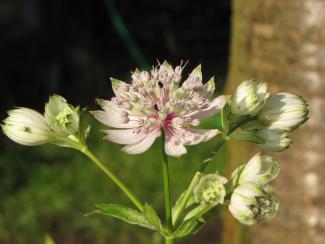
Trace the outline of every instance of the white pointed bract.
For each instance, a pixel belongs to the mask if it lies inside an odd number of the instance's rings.
[[[66,136],[73,135],[77,133],[79,129],[79,107],[75,108],[71,105],[67,103],[66,99],[58,95],[54,95],[49,98],[48,102],[45,106],[45,114],[44,112],[45,119],[50,128],[56,136]]]
[[[47,143],[53,139],[53,135],[50,130],[42,114],[34,110],[27,108],[18,108],[8,111],[8,116],[3,122],[5,123],[1,126],[5,136],[6,134],[9,138],[17,143],[24,145],[31,146],[39,145]]]
[[[250,225],[270,220],[277,214],[279,207],[279,202],[272,190],[271,187],[254,183],[245,183],[240,185],[236,188],[231,196],[230,204],[228,208],[232,214],[237,220],[246,225]]]
[[[266,184],[276,178],[278,174],[280,169],[276,161],[272,157],[258,153],[252,157],[248,163],[239,167],[233,172],[232,177],[235,186],[238,185],[249,182],[252,182],[260,184]]]
[[[186,153],[186,149],[183,145],[194,145],[210,139],[220,132],[216,129],[193,129],[189,127],[198,125],[201,119],[209,117],[219,112],[225,103],[225,97],[221,96],[211,99],[214,89],[214,83],[213,78],[205,84],[202,83],[201,65],[194,69],[187,79],[180,86],[182,71],[184,67],[178,66],[174,69],[166,61],[153,69],[150,74],[148,72],[136,70],[132,75],[132,83],[130,84],[124,82],[116,79],[111,79],[114,92],[116,96],[110,100],[96,100],[103,110],[93,111],[94,117],[107,126],[121,129],[119,130],[106,130],[106,134],[105,138],[113,142],[125,145],[122,150],[127,153],[132,154],[138,154],[147,150],[161,133],[162,129],[165,135],[165,151],[168,155],[175,156],[179,156]]]
[[[238,115],[246,115],[255,116],[261,109],[269,95],[267,91],[267,84],[264,82],[260,82],[253,80],[248,80],[242,82],[237,88],[234,95],[232,96],[231,107],[232,113]]]
[[[260,121],[271,128],[275,129],[288,130],[292,130],[298,127],[308,119],[308,105],[306,101],[302,98],[298,96],[288,93],[279,93],[270,97],[266,102],[259,114],[258,117]]]
[[[267,150],[270,151],[279,152],[284,150],[288,148],[292,142],[292,140],[288,137],[289,131],[285,130],[276,129],[272,129],[267,127],[265,127],[257,131],[257,135],[262,138],[264,139],[264,143],[260,144],[259,144],[262,148]]]
[[[228,180],[224,177],[220,176],[220,175],[216,173],[214,174],[208,174],[202,177],[197,185],[193,191],[196,202],[198,202],[202,204],[223,204],[226,194],[225,185],[227,181]]]

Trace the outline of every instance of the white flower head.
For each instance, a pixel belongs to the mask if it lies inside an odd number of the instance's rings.
[[[257,130],[257,135],[262,138],[264,139],[264,143],[260,144],[261,147],[266,150],[271,151],[278,152],[283,151],[288,148],[293,141],[288,137],[289,131],[285,130],[275,129],[264,127],[264,128]]]
[[[253,183],[246,183],[237,187],[232,194],[229,207],[228,206],[229,210],[236,219],[242,223],[246,225],[250,225],[270,220],[278,213],[279,206],[279,202],[272,190],[270,186],[261,185]]]
[[[302,98],[298,96],[288,93],[279,93],[270,97],[266,102],[259,114],[258,119],[264,124],[274,129],[289,130],[293,130],[298,127],[308,119],[308,113],[309,111],[307,102]]]
[[[20,144],[30,146],[34,146],[48,143],[53,139],[53,135],[50,130],[42,114],[34,110],[27,108],[17,108],[12,110],[8,111],[8,116],[3,122],[5,123],[1,126],[5,135],[6,135],[12,140]]]
[[[237,168],[233,173],[231,178],[234,186],[249,182],[254,182],[260,184],[265,184],[271,181],[276,178],[278,174],[280,169],[276,161],[272,157],[258,153],[252,157],[248,163]]]
[[[166,62],[153,68],[150,74],[148,72],[136,70],[132,75],[132,80],[131,84],[111,78],[112,84],[115,95],[111,100],[96,100],[103,110],[92,112],[96,119],[108,126],[118,128],[118,130],[106,130],[106,135],[104,138],[116,143],[124,144],[123,151],[130,154],[138,154],[147,150],[161,133],[162,129],[165,135],[165,151],[168,155],[175,156],[179,156],[186,153],[186,149],[183,145],[193,145],[210,139],[220,132],[216,129],[211,130],[199,129],[192,129],[191,126],[197,126],[201,119],[209,117],[219,112],[226,102],[224,96],[211,99],[215,87],[213,79],[204,84],[202,82],[201,65],[194,69],[187,79],[180,85],[183,67],[181,65],[174,68]]]
[[[261,109],[269,95],[267,91],[267,84],[264,82],[260,82],[253,80],[246,80],[241,83],[236,89],[235,93],[232,97],[231,106],[231,110],[233,114],[240,115],[246,115],[255,116]]]
[[[67,103],[66,99],[58,95],[54,95],[49,98],[48,102],[45,106],[45,114],[44,112],[45,119],[49,127],[53,132],[57,136],[66,136],[73,135],[78,133],[79,127],[79,109],[77,106],[76,108],[71,105]]]
[[[216,173],[214,174],[208,174],[202,177],[196,186],[193,192],[196,202],[198,202],[202,204],[223,204],[226,193],[225,185],[227,181],[228,180],[224,177],[220,176],[220,175]]]

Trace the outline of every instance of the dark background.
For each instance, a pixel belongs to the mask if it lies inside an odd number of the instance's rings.
[[[204,82],[214,75],[219,92],[222,88],[227,74],[230,28],[230,1],[214,1],[167,0],[161,1],[144,0],[136,1],[87,0],[0,0],[0,120],[5,119],[6,111],[16,106],[30,107],[42,112],[49,95],[56,93],[62,95],[72,104],[95,108],[95,97],[110,98],[112,93],[109,76],[129,81],[130,72],[137,67],[147,69],[166,59],[175,66],[182,61],[189,61],[183,73],[184,77],[198,64],[202,63]],[[115,202],[130,205],[129,202],[103,174],[81,155],[74,151],[48,145],[30,148],[15,144],[2,134],[0,138],[0,243],[44,243],[44,239],[50,237],[57,243],[107,243],[111,244],[146,243],[156,244],[162,241],[159,236],[154,235],[150,232],[107,217],[83,217],[84,213],[91,211],[94,203],[107,202]],[[160,162],[156,162],[157,154],[161,155],[156,143],[147,153],[137,156],[129,156],[119,152],[120,146],[101,140],[102,136],[98,123],[93,121],[89,141],[89,145],[97,156],[105,162],[115,159],[109,166],[140,198],[153,204],[160,215],[164,215],[163,198]],[[180,159],[173,159],[171,166],[171,178],[173,201],[181,193],[192,177],[199,164],[209,152],[213,145],[209,143],[189,148],[189,153]],[[222,228],[218,215],[214,214],[209,220],[206,227],[192,241],[186,240],[182,243],[215,243]],[[226,148],[216,159],[217,163],[214,167],[222,172],[227,156]]]
[[[0,83],[2,114],[3,110],[15,106],[24,106],[41,108],[50,94],[57,93],[67,97],[73,104],[92,105],[95,97],[108,97],[111,91],[108,78],[111,76],[128,79],[130,71],[138,67],[150,67],[165,59],[176,65],[182,60],[190,60],[188,67],[193,68],[199,63],[203,64],[203,71],[207,78],[214,75],[220,84],[225,78],[228,55],[230,11],[230,1],[206,1],[174,0],[154,1],[150,0],[130,1],[95,0],[1,0],[0,5],[0,34],[1,62]]]

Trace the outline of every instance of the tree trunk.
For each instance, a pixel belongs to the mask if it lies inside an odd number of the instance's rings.
[[[280,199],[280,212],[275,219],[267,223],[247,228],[246,243],[255,244],[292,244],[312,244],[325,243],[325,145],[323,140],[325,133],[325,0],[233,0],[231,59],[229,75],[228,92],[233,92],[234,88],[240,81],[253,78],[268,82],[270,89],[272,93],[284,91],[303,96],[308,100],[310,107],[310,119],[291,136],[294,142],[289,149],[282,153],[274,154],[282,169],[273,186]],[[225,219],[224,236],[224,244],[238,243],[238,224],[227,215]],[[230,165],[233,169],[238,162],[242,163],[253,155],[252,147],[241,146],[241,155],[234,149]],[[230,145],[237,150],[239,145]]]

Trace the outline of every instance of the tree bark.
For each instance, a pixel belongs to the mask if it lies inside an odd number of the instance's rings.
[[[321,0],[233,0],[232,35],[231,54],[227,90],[233,92],[235,86],[241,81],[253,78],[267,82],[272,93],[284,91],[303,96],[308,100],[310,107],[310,119],[294,133],[290,135],[294,142],[289,149],[282,153],[274,154],[282,169],[280,174],[273,184],[274,188],[280,199],[280,212],[275,219],[267,223],[247,228],[246,242],[252,244],[278,244],[282,243],[311,244],[325,243],[325,146],[323,138],[325,138],[325,17],[325,1]],[[239,243],[239,227],[227,214],[225,218],[224,235],[224,244]],[[253,155],[252,146],[246,147],[241,146],[241,154],[233,150],[230,166],[233,170],[237,162],[242,163]],[[237,150],[239,145],[230,145]]]

